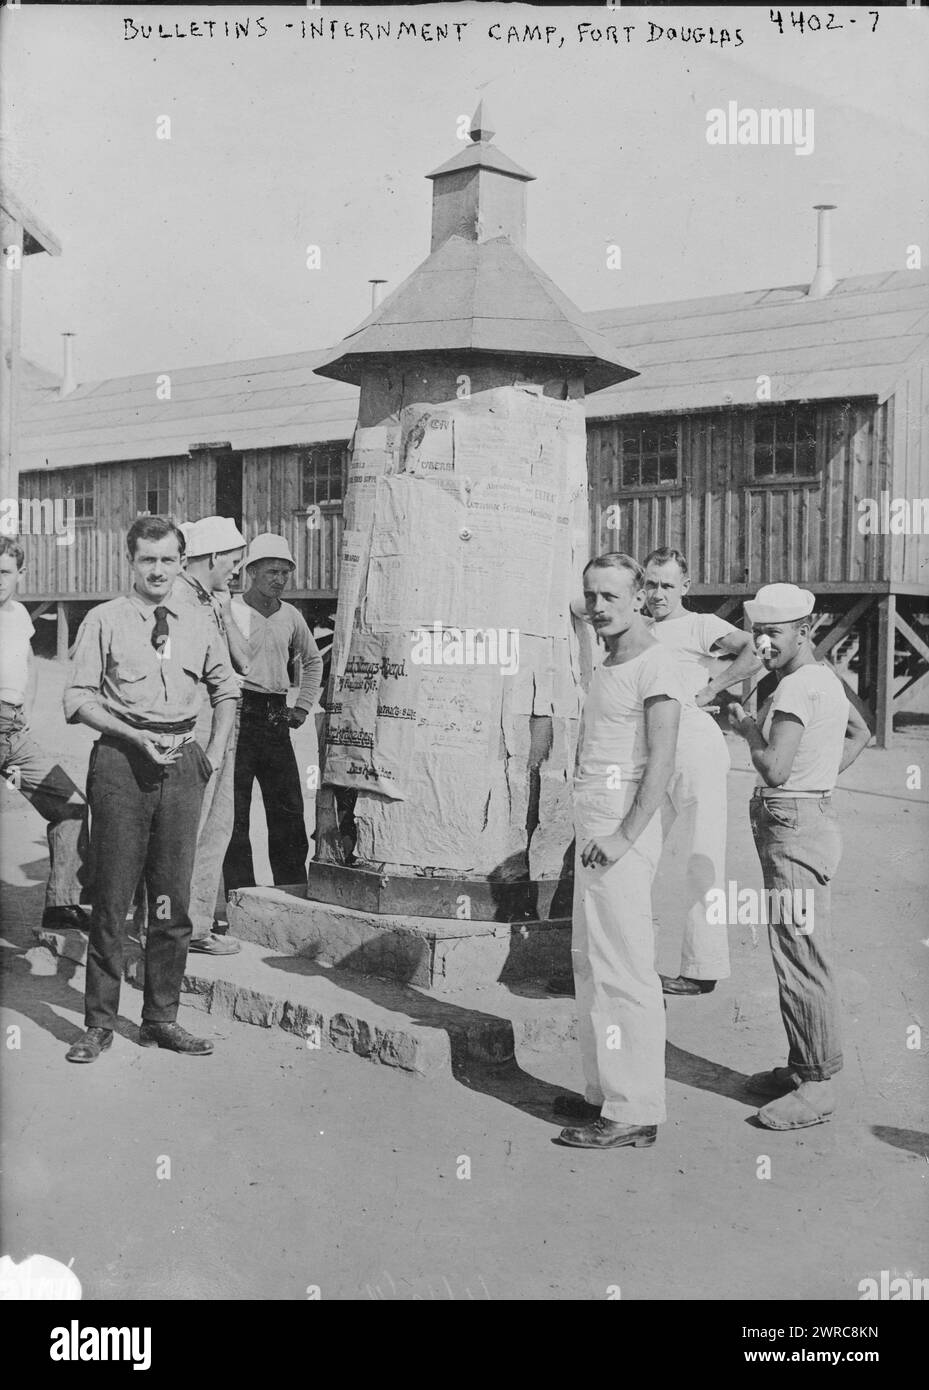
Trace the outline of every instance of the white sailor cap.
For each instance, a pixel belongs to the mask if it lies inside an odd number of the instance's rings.
[[[815,605],[814,593],[789,583],[775,583],[760,587],[754,599],[745,601],[744,606],[745,615],[753,625],[784,623],[809,616]]]

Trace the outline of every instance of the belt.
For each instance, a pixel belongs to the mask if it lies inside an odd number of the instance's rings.
[[[196,722],[195,718],[167,723],[148,721],[131,722],[127,720],[120,721],[131,727],[161,734],[175,734],[193,732]]]
[[[283,694],[253,691],[247,688],[243,688],[241,693],[243,700],[249,702],[286,703],[287,695]]]
[[[832,791],[788,790],[783,790],[779,788],[766,787],[760,788],[753,789],[753,798],[768,799],[793,798],[805,798],[814,799],[831,798]]]

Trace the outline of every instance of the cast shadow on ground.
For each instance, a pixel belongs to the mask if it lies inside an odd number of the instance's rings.
[[[883,1142],[894,1147],[908,1151],[923,1157],[929,1161],[929,1133],[883,1125],[872,1125],[870,1128],[873,1135]]]
[[[494,1048],[502,1056],[515,1051],[512,1024],[505,1018],[456,1004],[446,997],[436,998],[410,985],[350,971],[342,961],[335,977],[363,998],[386,1010],[401,1010],[416,1026],[444,1031],[449,1035],[452,1073],[458,1083],[561,1127],[564,1122],[552,1115],[554,1097],[566,1094],[566,1088],[546,1081],[524,1070],[515,1055],[496,1061],[490,1056],[473,1056],[469,1041],[489,1025]],[[666,1055],[668,1079],[712,1092],[756,1109],[758,1102],[747,1090],[747,1077],[726,1067],[690,1053],[669,1043]],[[263,962],[275,970],[306,977],[333,978],[333,971],[317,964],[310,956],[263,956]],[[567,1041],[564,1046],[577,1049],[576,1041]]]
[[[0,934],[9,944],[0,957],[0,1003],[6,1003],[5,974],[16,978],[15,1007],[39,1027],[68,1047],[84,1032],[84,992],[70,983],[80,966],[64,957],[58,957],[56,974],[33,974],[25,952],[42,946],[35,936],[41,922],[48,865],[47,857],[22,866],[23,874],[42,881],[22,886],[3,884],[0,888]],[[137,1041],[137,1027],[132,1021],[120,1016],[115,1031],[122,1037],[133,1042]],[[75,1012],[80,1022],[75,1024],[59,1016],[56,1007]]]

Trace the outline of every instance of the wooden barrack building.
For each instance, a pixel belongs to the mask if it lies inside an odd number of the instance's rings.
[[[819,600],[818,652],[830,656],[857,643],[857,699],[883,747],[890,741],[894,713],[929,706],[929,534],[929,273],[897,271],[841,279],[814,296],[805,284],[589,314],[590,325],[626,354],[641,375],[587,397],[591,550],[620,549],[641,556],[667,543],[687,553],[694,581],[690,601],[740,621],[741,602],[763,583],[786,579],[812,589]],[[73,546],[48,535],[29,536],[25,600],[36,612],[57,606],[60,653],[86,607],[125,590],[129,577],[122,541],[139,512],[167,513],[181,520],[214,513],[235,516],[248,538],[267,529],[286,535],[298,563],[291,597],[317,622],[334,610],[348,446],[356,416],[357,390],[313,373],[326,354],[310,352],[81,384],[63,394],[58,379],[35,369],[26,376],[18,449],[21,499],[74,498],[77,534]],[[898,533],[868,532],[860,503],[906,502],[911,525]]]

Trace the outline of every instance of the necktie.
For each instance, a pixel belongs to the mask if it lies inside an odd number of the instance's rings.
[[[157,654],[162,656],[169,633],[167,618],[167,608],[159,605],[154,609],[155,619],[151,639],[152,644]]]

